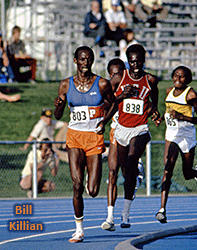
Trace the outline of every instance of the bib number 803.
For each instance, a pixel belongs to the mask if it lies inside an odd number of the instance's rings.
[[[78,111],[76,112],[72,112],[72,120],[75,121],[86,121],[87,120],[86,113],[85,111],[80,111],[82,112]]]
[[[80,107],[75,107],[71,109],[71,121],[74,122],[86,122],[90,120],[88,108],[87,106],[78,106]]]

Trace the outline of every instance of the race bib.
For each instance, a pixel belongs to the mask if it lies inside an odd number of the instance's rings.
[[[73,107],[71,110],[70,119],[72,122],[86,122],[90,120],[89,109],[88,111],[88,106],[81,106],[77,107]]]
[[[119,114],[118,110],[114,115],[112,119],[115,123],[118,123]]]
[[[165,118],[166,126],[169,127],[175,127],[173,128],[178,127],[178,120],[171,117],[170,118],[170,114],[169,113],[165,113]]]
[[[144,102],[143,100],[133,99],[124,99],[123,102],[123,112],[133,114],[141,115],[143,114],[143,110]]]

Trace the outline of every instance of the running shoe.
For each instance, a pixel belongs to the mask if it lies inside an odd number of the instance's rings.
[[[137,191],[143,180],[145,176],[145,173],[143,163],[140,157],[138,164],[138,167],[139,173],[136,179],[136,184],[134,192],[132,199],[133,201],[135,198],[135,196]]]
[[[197,171],[197,165],[195,165],[194,169]],[[195,177],[194,178],[197,182],[197,177]]]
[[[145,176],[145,172],[142,160],[141,159],[140,157],[138,164],[138,168],[139,172],[138,176],[141,178],[141,183],[142,181],[143,180]]]
[[[113,231],[115,231],[115,227],[113,222],[110,222],[106,220],[107,221],[105,221],[101,224],[101,228],[104,230]]]
[[[121,218],[121,222],[120,227],[123,228],[130,228],[130,226],[131,226],[129,221],[128,214],[122,214]]]
[[[70,244],[71,243],[75,243],[82,242],[84,239],[84,233],[80,232],[74,232],[76,233],[72,234],[72,238],[69,239]]]
[[[166,211],[165,210],[162,212],[159,211],[156,215],[157,216],[155,216],[157,220],[161,223],[167,223]]]

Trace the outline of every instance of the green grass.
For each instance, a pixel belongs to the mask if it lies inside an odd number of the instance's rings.
[[[54,106],[53,103],[55,98],[58,94],[58,89],[59,83],[39,83],[35,85],[30,84],[4,85],[0,86],[5,93],[8,89],[12,92],[17,92],[21,94],[21,100],[16,103],[1,102],[0,122],[0,140],[4,141],[7,140],[13,141],[11,140],[21,141],[26,140],[34,125],[38,121],[40,117],[41,111],[43,107],[48,107],[54,110]],[[164,100],[166,95],[165,91],[167,87],[172,86],[172,81],[161,81],[159,84],[159,110],[162,115],[165,110]],[[165,130],[165,125],[163,122],[160,127],[156,128],[153,122],[150,120],[149,122],[152,140],[164,140]],[[109,140],[110,123],[107,123],[106,130],[104,136],[105,140]],[[67,107],[61,120],[65,121],[69,121],[69,111]],[[192,85],[197,90],[197,82],[193,81]]]
[[[0,123],[0,140],[11,140],[21,141],[26,140],[34,125],[38,121],[40,117],[41,111],[43,107],[48,107],[54,110],[53,102],[58,93],[58,89],[59,83],[39,83],[35,85],[29,84],[6,85],[2,85],[3,90],[5,93],[5,88],[9,88],[11,92],[15,91],[21,94],[21,100],[16,103],[1,102]],[[166,88],[172,86],[172,81],[161,81],[159,84],[159,110],[162,115],[165,110],[164,100],[166,95],[165,92]],[[164,140],[165,130],[165,125],[163,122],[160,127],[156,128],[153,122],[150,120],[149,122],[152,140]],[[110,122],[106,125],[106,130],[104,136],[105,140],[109,140]],[[69,121],[69,111],[67,107],[61,120]],[[192,84],[197,91],[197,83],[195,80]]]
[[[1,91],[8,92],[8,88],[12,92],[17,92],[21,94],[21,100],[16,103],[1,102],[0,125],[0,141],[25,141],[29,135],[35,123],[39,120],[42,108],[47,107],[54,109],[53,102],[58,93],[58,89],[59,83],[38,83],[35,85],[28,84],[6,85],[1,85]],[[20,174],[24,166],[28,151],[25,152],[20,150],[21,145],[0,145],[0,157],[1,165],[0,178],[1,198],[26,197],[26,191],[20,189],[19,184],[19,180]],[[72,196],[72,184],[70,176],[68,163],[60,162],[59,171],[56,177],[52,177],[49,171],[45,171],[45,178],[52,180],[56,183],[56,189],[50,193],[43,194],[39,194],[38,197],[65,197]],[[152,145],[152,171],[151,175],[154,180],[152,184],[152,193],[156,194],[160,193],[161,176],[163,175],[163,155],[164,145],[160,145]],[[173,179],[173,185],[172,193],[185,193],[187,189],[191,193],[196,193],[197,189],[195,180],[185,181],[181,169],[182,164],[179,156],[174,172]],[[166,95],[165,92],[166,88],[172,86],[172,81],[161,81],[159,84],[159,110],[162,115],[165,110],[164,100]],[[165,125],[163,122],[158,129],[151,120],[149,122],[152,140],[164,140],[165,136]],[[103,162],[103,173],[100,191],[100,195],[106,195],[107,191],[108,167],[106,158]],[[105,140],[109,140],[110,123],[108,122],[104,136]],[[67,107],[62,118],[63,121],[69,121],[69,111]],[[145,179],[139,189],[138,194],[145,194]],[[123,196],[123,185],[118,185],[118,194]],[[191,85],[197,90],[197,83],[195,80]],[[145,153],[143,156],[143,162],[145,162]],[[197,160],[195,157],[195,164],[197,164]]]

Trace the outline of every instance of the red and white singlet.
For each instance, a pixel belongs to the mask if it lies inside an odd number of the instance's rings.
[[[119,116],[118,120],[119,124],[125,127],[134,127],[142,125],[147,123],[148,121],[148,112],[147,114],[148,108],[149,97],[151,90],[151,88],[148,82],[147,75],[145,75],[139,79],[133,79],[130,75],[128,70],[125,70],[124,73],[122,80],[116,92],[116,96],[119,96],[123,91],[125,86],[128,85],[133,85],[137,90],[134,96],[125,99],[120,103],[119,104]]]

